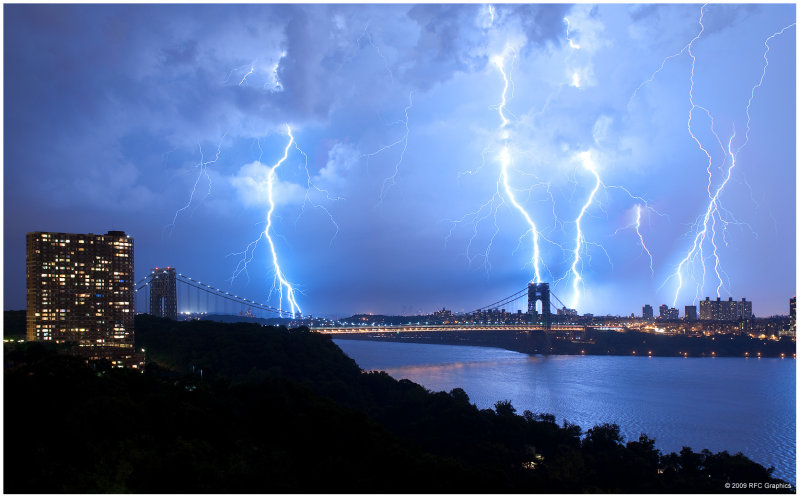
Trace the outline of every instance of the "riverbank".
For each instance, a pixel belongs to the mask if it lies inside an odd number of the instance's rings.
[[[796,362],[792,359],[768,358],[730,358],[655,357],[592,355],[529,355],[498,348],[334,339],[335,343],[365,370],[383,370],[396,379],[408,379],[433,391],[448,391],[456,387],[462,388],[479,409],[491,408],[498,399],[509,399],[519,412],[552,413],[560,423],[564,420],[585,428],[605,423],[617,423],[626,440],[635,440],[643,432],[655,440],[656,447],[666,453],[680,451],[683,445],[690,444],[697,450],[743,452],[750,458],[766,467],[775,466],[775,477],[796,482]]]

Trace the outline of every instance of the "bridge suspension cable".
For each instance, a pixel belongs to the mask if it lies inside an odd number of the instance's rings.
[[[499,307],[514,301],[522,297],[527,291],[527,287],[516,292],[511,295],[497,301],[488,305],[481,307],[470,312],[471,313],[476,313],[481,311]]]
[[[561,304],[563,308],[567,308],[567,307],[555,294],[551,292],[550,295]],[[558,309],[552,303],[551,301],[551,306],[553,306],[557,311]]]
[[[470,314],[477,313],[482,311],[500,307],[517,300],[524,296],[529,289],[526,287],[506,297],[488,305],[478,308],[470,312]],[[554,293],[550,292],[550,296],[554,298],[562,307],[566,308],[566,306]],[[550,305],[554,311],[558,311],[559,309],[551,300]]]
[[[271,313],[276,314],[280,317],[301,318],[294,314],[290,311],[284,310],[265,304],[232,294],[228,292],[179,273],[175,273],[175,281],[182,284],[196,289],[216,298],[220,298],[227,301]],[[134,292],[137,293],[149,287],[155,277],[155,274],[150,274],[134,284]]]

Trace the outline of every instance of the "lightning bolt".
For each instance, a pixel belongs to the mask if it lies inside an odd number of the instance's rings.
[[[595,184],[586,201],[582,207],[576,220],[576,235],[573,262],[571,266],[571,271],[573,275],[573,299],[572,308],[577,309],[579,301],[580,295],[579,285],[582,280],[578,267],[581,259],[580,254],[581,248],[585,242],[582,230],[581,223],[583,217],[592,203],[597,192],[602,184],[600,177],[592,160],[590,150],[582,153],[579,156],[584,166],[595,178]]]
[[[501,101],[497,108],[501,120],[500,135],[503,145],[500,152],[499,159],[501,167],[499,184],[502,184],[507,199],[522,215],[529,227],[532,238],[532,257],[531,261],[534,271],[534,283],[541,283],[540,262],[539,232],[535,223],[532,218],[522,205],[517,201],[509,182],[508,168],[511,162],[511,155],[508,143],[511,135],[506,128],[509,123],[504,111],[507,104],[507,94],[510,84],[510,80],[505,70],[505,54],[492,57],[492,61],[502,75],[504,84]]]
[[[717,235],[717,221],[723,224],[723,240],[727,246],[725,235],[728,224],[738,224],[749,225],[734,220],[730,222],[731,212],[720,205],[720,197],[729,181],[736,163],[736,156],[749,141],[750,128],[750,109],[757,90],[762,86],[769,63],[768,54],[770,50],[769,41],[797,24],[793,23],[770,35],[764,42],[765,50],[763,54],[764,63],[760,79],[752,88],[745,110],[747,118],[745,138],[742,144],[734,151],[732,145],[736,135],[735,127],[725,148],[714,127],[714,119],[709,110],[696,104],[694,100],[694,71],[696,60],[693,50],[694,44],[701,36],[705,28],[703,21],[705,4],[700,11],[699,25],[701,29],[685,48],[692,60],[691,64],[689,97],[690,107],[687,127],[689,134],[708,159],[707,170],[708,178],[707,191],[709,200],[704,212],[695,224],[692,244],[685,256],[679,263],[674,274],[669,277],[678,280],[673,301],[673,308],[676,304],[684,283],[683,276],[684,268],[698,260],[702,268],[701,281],[696,285],[695,302],[699,299],[700,293],[705,287],[707,269],[704,248],[707,240],[711,247],[711,251],[714,262],[713,269],[717,281],[716,292],[719,298],[724,285],[723,275],[728,276],[721,266],[718,246],[716,241]],[[726,156],[720,169],[729,161],[729,165],[722,180],[716,189],[712,189],[713,182],[711,166],[712,156],[693,132],[692,127],[693,112],[697,109],[703,111],[710,120],[710,129]]]
[[[248,72],[246,72],[238,84],[238,86],[242,86],[246,81],[247,77],[252,74],[255,70],[255,66],[251,65]]]
[[[241,273],[247,272],[247,266],[254,258],[256,249],[261,241],[266,239],[269,247],[274,273],[273,278],[273,283],[268,300],[275,291],[279,296],[279,309],[283,309],[284,290],[286,295],[286,300],[290,309],[285,312],[293,318],[298,315],[302,315],[302,311],[295,298],[295,289],[285,276],[279,264],[277,251],[271,234],[272,224],[272,216],[275,210],[274,185],[278,168],[288,159],[290,149],[294,146],[298,149],[290,126],[286,124],[286,133],[289,140],[284,149],[282,157],[273,165],[269,167],[266,181],[267,185],[267,199],[269,206],[266,216],[266,226],[257,239],[249,243],[243,251],[228,255],[243,255],[237,265],[230,280],[231,284]],[[260,151],[259,164],[263,155],[263,150],[258,140],[258,146]]]
[[[364,26],[364,29],[360,37],[356,41],[357,46],[360,48],[362,39],[366,38],[370,46],[374,48],[383,62],[384,68],[388,74],[392,83],[394,83],[395,80],[387,59],[384,55],[380,49],[378,45],[375,44],[373,39],[372,32],[368,31],[369,23]]]
[[[310,192],[313,190],[325,196],[328,201],[335,201],[344,200],[344,198],[337,196],[332,196],[328,190],[319,187],[313,183],[311,175],[308,169],[308,156],[299,146],[296,142],[294,144],[295,148],[304,158],[304,169],[307,179],[307,186],[303,204],[296,220],[296,223],[304,212],[307,205],[310,205],[315,208],[319,209],[325,213],[335,228],[335,232],[331,238],[329,245],[332,245],[334,240],[339,232],[340,228],[330,211],[324,206],[311,200]]]
[[[746,125],[745,140],[743,144],[737,149],[737,153],[740,152],[749,141],[751,128],[750,124],[751,120],[750,112],[750,108],[755,96],[756,90],[762,86],[766,73],[769,61],[767,56],[770,50],[769,41],[778,36],[782,35],[787,30],[797,25],[795,23],[791,23],[791,24],[774,33],[767,38],[764,42],[766,49],[763,54],[764,64],[759,82],[752,88],[750,97],[747,103],[746,110],[746,114],[747,118]]]
[[[295,318],[296,314],[303,314],[295,298],[295,290],[285,277],[279,263],[276,248],[270,233],[272,225],[272,215],[275,208],[275,204],[273,196],[273,186],[277,170],[288,157],[289,151],[295,142],[290,125],[286,125],[286,130],[289,140],[284,150],[284,154],[278,162],[270,168],[267,178],[269,208],[266,218],[266,227],[263,233],[269,244],[274,270],[274,286],[276,286],[279,294],[279,308],[283,310],[283,292],[285,287],[287,301],[290,307],[292,318]]]
[[[717,289],[718,297],[722,284],[722,278],[719,272],[719,260],[717,252],[717,248],[714,237],[716,235],[714,230],[716,218],[720,216],[719,211],[719,198],[724,189],[731,177],[732,171],[735,166],[735,155],[731,149],[732,142],[735,137],[735,130],[730,139],[728,145],[728,152],[731,162],[730,166],[724,179],[711,196],[705,212],[702,216],[701,228],[698,229],[694,238],[692,246],[686,255],[679,264],[675,274],[679,280],[679,284],[677,288],[673,302],[673,307],[676,306],[682,283],[682,270],[685,265],[699,253],[700,256],[704,274],[705,274],[705,262],[702,258],[702,247],[708,234],[709,226],[709,221],[713,222],[711,226],[712,234],[710,241],[713,247],[713,252],[715,259],[715,264],[714,268],[719,282]]]
[[[195,196],[199,182],[204,176],[207,180],[208,184],[208,190],[206,194],[206,198],[210,194],[212,182],[207,169],[209,165],[214,163],[219,159],[221,152],[222,141],[228,133],[226,132],[220,140],[218,144],[216,153],[214,159],[205,162],[202,146],[199,142],[198,145],[200,156],[200,160],[197,166],[199,169],[198,175],[194,183],[188,200],[186,204],[175,212],[172,222],[165,227],[169,229],[171,234],[176,224],[177,219],[180,214],[188,209],[191,205]]]
[[[635,230],[638,237],[640,241],[640,244],[643,249],[649,256],[650,264],[651,276],[654,276],[653,259],[652,254],[646,245],[643,237],[640,231],[641,223],[641,205],[637,204],[636,207],[636,211]]]
[[[393,174],[386,178],[382,184],[380,196],[381,203],[385,196],[386,191],[392,186],[396,184],[396,179],[407,149],[410,130],[409,127],[409,111],[413,106],[412,92],[409,92],[408,104],[404,109],[404,119],[391,124],[402,124],[404,131],[400,138],[390,144],[383,146],[371,153],[362,155],[362,157],[370,158],[375,156],[398,145],[402,145],[401,151],[398,160],[395,162]]]

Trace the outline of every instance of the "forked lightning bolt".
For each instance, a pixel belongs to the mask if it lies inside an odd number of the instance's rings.
[[[492,61],[502,75],[504,83],[501,102],[497,108],[501,120],[500,131],[500,137],[503,143],[499,158],[501,169],[499,182],[503,187],[506,196],[509,201],[522,215],[529,227],[532,238],[532,257],[531,261],[534,272],[534,283],[541,283],[540,261],[539,232],[535,223],[530,215],[523,206],[519,204],[510,185],[508,169],[511,162],[511,153],[508,145],[511,133],[506,128],[509,122],[505,115],[505,109],[510,81],[505,69],[505,54],[493,57]]]
[[[284,154],[278,162],[270,168],[267,178],[268,196],[269,208],[266,218],[266,227],[263,233],[268,242],[271,253],[274,270],[274,277],[279,295],[279,308],[283,310],[283,290],[286,289],[286,297],[289,304],[292,317],[293,318],[298,314],[303,314],[296,301],[294,289],[285,277],[279,263],[276,249],[270,231],[272,227],[272,217],[275,207],[275,202],[273,196],[273,187],[277,170],[288,157],[289,151],[294,143],[291,127],[287,124],[286,129],[289,140],[284,150]]]
[[[580,284],[582,280],[578,267],[581,259],[580,254],[581,249],[585,242],[581,224],[581,222],[587,210],[591,205],[597,192],[602,184],[601,180],[591,156],[591,152],[587,151],[580,154],[580,158],[584,166],[595,178],[595,184],[575,221],[576,227],[576,236],[573,262],[571,266],[571,271],[573,275],[573,296],[572,307],[577,309],[579,303],[580,293]]]
[[[694,44],[701,36],[705,28],[703,23],[705,5],[701,8],[699,21],[700,31],[684,48],[691,58],[690,87],[689,94],[690,108],[687,126],[688,133],[708,159],[707,169],[708,177],[708,203],[704,212],[696,221],[692,244],[685,256],[679,263],[673,276],[678,280],[673,302],[675,307],[684,284],[683,273],[685,268],[698,259],[702,269],[702,277],[696,288],[695,301],[699,300],[700,292],[704,289],[707,270],[704,249],[707,241],[710,245],[714,263],[713,270],[717,280],[716,293],[719,298],[724,285],[723,277],[725,273],[720,264],[720,257],[716,240],[717,232],[716,226],[718,221],[723,224],[723,239],[727,245],[725,238],[725,230],[730,223],[744,224],[725,218],[725,212],[730,217],[730,212],[721,206],[721,196],[731,177],[732,171],[736,164],[736,156],[749,141],[750,125],[750,108],[758,88],[762,87],[769,61],[767,56],[770,49],[769,41],[782,34],[788,29],[796,25],[793,23],[770,35],[764,42],[766,49],[763,54],[764,63],[759,81],[753,86],[745,109],[747,120],[745,138],[742,144],[734,151],[732,145],[736,135],[735,129],[729,139],[726,148],[722,143],[714,127],[714,119],[709,110],[696,104],[694,100],[694,71],[696,60],[693,50]],[[699,109],[707,115],[710,121],[710,130],[725,153],[724,165],[729,164],[723,179],[714,190],[711,166],[712,156],[693,132],[692,125],[693,110]]]
[[[413,108],[413,104],[412,91],[409,94],[408,104],[404,109],[404,119],[392,124],[402,124],[404,128],[403,134],[395,141],[390,144],[381,147],[373,152],[363,155],[362,157],[370,158],[396,146],[401,145],[402,147],[397,161],[395,162],[393,174],[384,179],[381,189],[380,197],[380,201],[383,201],[387,190],[396,183],[396,180],[408,146],[408,140],[410,131],[409,126],[409,110]]]
[[[269,167],[266,180],[267,188],[267,199],[269,207],[266,217],[266,226],[257,239],[248,244],[244,251],[234,254],[242,256],[231,278],[231,282],[240,274],[247,271],[247,265],[252,261],[257,247],[261,240],[266,239],[268,243],[274,272],[273,279],[273,286],[270,292],[270,298],[273,292],[277,292],[279,296],[279,308],[283,310],[284,289],[290,309],[286,311],[293,319],[298,315],[302,315],[302,311],[296,300],[294,287],[286,278],[279,264],[277,252],[271,233],[272,225],[272,216],[275,210],[274,185],[278,168],[285,162],[289,155],[289,151],[295,143],[290,125],[286,125],[286,132],[289,140],[284,149],[283,155],[273,166]],[[261,151],[260,141],[258,147]],[[261,154],[258,161],[261,162]]]
[[[643,237],[640,231],[641,225],[641,205],[637,204],[636,207],[636,211],[635,230],[640,242],[642,249],[647,253],[649,257],[650,263],[651,276],[654,276],[653,258],[652,254],[646,245]]]
[[[205,176],[208,183],[208,190],[206,196],[210,195],[211,189],[211,179],[208,173],[207,167],[211,164],[215,163],[219,158],[221,154],[222,139],[224,139],[226,134],[224,134],[218,145],[215,157],[209,161],[204,160],[202,145],[198,144],[200,155],[200,161],[197,165],[199,169],[198,175],[194,183],[188,200],[186,204],[175,212],[172,222],[166,227],[170,229],[170,233],[174,229],[177,219],[181,212],[186,211],[192,204],[200,180]]]

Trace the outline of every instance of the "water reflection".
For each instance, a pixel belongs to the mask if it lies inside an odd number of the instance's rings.
[[[627,440],[635,439],[643,432],[655,438],[658,447],[666,451],[679,451],[684,444],[698,450],[741,452],[762,464],[776,467],[775,476],[795,483],[795,426],[795,360],[783,359],[622,357],[602,356],[533,356],[492,348],[343,340],[335,340],[337,344],[365,370],[383,370],[398,379],[407,378],[434,391],[449,391],[456,387],[462,387],[479,408],[492,407],[497,400],[510,400],[519,413],[525,410],[554,414],[559,422],[565,419],[586,429],[603,422],[618,423]]]

